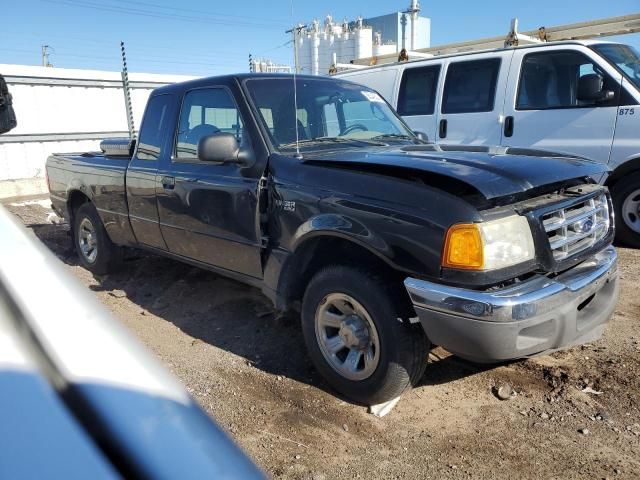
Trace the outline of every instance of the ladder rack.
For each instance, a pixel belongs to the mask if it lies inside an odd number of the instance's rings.
[[[486,38],[415,50],[420,57],[428,55],[434,56],[468,52],[472,51],[496,49],[533,43],[538,43],[567,40],[578,40],[640,32],[640,14],[632,14],[624,16],[613,17],[552,27],[541,27],[537,30],[518,32],[518,20],[513,18],[509,32],[506,37],[500,36]],[[393,63],[397,62],[398,53],[358,59],[353,61],[353,65],[376,65]],[[410,55],[415,52],[409,52],[409,60],[415,59],[418,55]]]

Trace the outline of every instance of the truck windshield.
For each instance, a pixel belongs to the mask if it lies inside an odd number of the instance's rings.
[[[618,44],[601,44],[593,46],[593,49],[614,65],[640,90],[640,56],[636,50],[631,46]]]
[[[281,78],[261,78],[251,79],[246,82],[246,87],[255,106],[260,114],[260,119],[269,133],[274,147],[280,151],[296,150],[296,134],[301,150],[308,150],[369,145],[386,145],[390,143],[418,143],[415,136],[382,98],[374,91],[362,86],[336,80],[300,78],[296,78],[297,94],[297,111],[294,107],[294,95],[293,80],[290,76]]]

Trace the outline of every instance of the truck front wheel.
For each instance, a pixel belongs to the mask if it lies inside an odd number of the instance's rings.
[[[616,236],[618,240],[631,247],[640,248],[640,172],[636,172],[621,179],[612,186],[612,199],[615,213],[616,229]]]
[[[334,389],[349,398],[367,405],[379,404],[397,397],[421,379],[426,367],[429,343],[420,326],[401,320],[405,300],[393,294],[394,290],[376,277],[354,268],[341,266],[331,266],[320,271],[312,278],[305,292],[302,307],[302,330],[309,354],[316,368]]]
[[[96,274],[101,275],[109,273],[115,270],[120,265],[122,258],[122,249],[112,243],[96,210],[92,203],[84,203],[75,211],[73,224],[74,232],[74,242],[76,251],[80,262],[83,267]]]

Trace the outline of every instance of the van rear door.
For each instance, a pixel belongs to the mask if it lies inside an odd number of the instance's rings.
[[[608,162],[613,141],[622,76],[611,67],[598,61],[598,57],[587,48],[577,45],[559,45],[533,49],[529,48],[517,49],[513,58],[504,112],[503,146],[529,147],[579,155],[604,163]],[[614,92],[607,99],[589,99],[581,98],[587,84],[595,76],[601,77],[604,91]]]
[[[504,98],[513,50],[458,57],[450,57],[445,64],[446,70],[445,79],[438,107],[437,134],[436,139],[437,143],[475,145],[500,145],[502,128],[501,123]]]

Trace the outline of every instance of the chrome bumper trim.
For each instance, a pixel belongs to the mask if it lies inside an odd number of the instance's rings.
[[[577,297],[587,299],[602,287],[604,283],[617,275],[617,254],[615,248],[610,246],[577,266],[553,278],[538,275],[512,286],[492,291],[477,291],[443,285],[436,283],[407,277],[404,283],[414,305],[421,308],[472,319],[494,322],[504,322],[524,320],[546,314],[568,302],[575,301]]]

